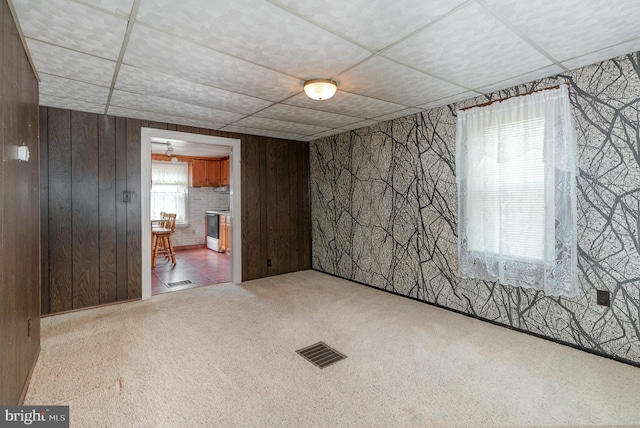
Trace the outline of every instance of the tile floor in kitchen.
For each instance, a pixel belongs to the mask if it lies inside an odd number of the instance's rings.
[[[156,267],[152,269],[152,295],[208,285],[227,282],[231,281],[231,262],[229,253],[220,253],[204,248],[176,250],[176,264],[174,268],[170,261],[160,258],[156,261]],[[191,284],[169,286],[166,284],[189,280]]]

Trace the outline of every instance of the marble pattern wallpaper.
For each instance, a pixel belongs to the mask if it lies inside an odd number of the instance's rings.
[[[314,141],[310,145],[313,260],[314,269],[546,337],[636,364],[640,364],[640,249],[639,236],[640,186],[640,51],[607,61],[465,101]],[[582,293],[575,299],[549,297],[540,292],[476,280],[457,278],[457,193],[455,175],[455,143],[456,109],[555,85],[569,83],[579,147],[578,207],[579,265]],[[611,307],[597,305],[596,290],[608,290],[611,294]]]

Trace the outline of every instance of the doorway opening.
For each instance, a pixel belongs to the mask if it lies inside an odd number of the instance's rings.
[[[221,256],[230,256],[230,280],[234,283],[241,283],[241,236],[240,157],[240,140],[228,138],[149,128],[141,128],[141,162],[142,240],[141,244],[142,252],[142,299],[148,299],[152,296],[151,243],[151,211],[150,207],[152,142],[166,141],[171,142],[173,147],[184,146],[190,146],[194,150],[203,150],[209,153],[213,150],[226,151],[229,156],[229,216],[232,220],[229,230],[230,253]],[[207,258],[207,253],[198,254],[198,250],[182,253],[185,261],[192,259],[196,265],[198,259]],[[190,288],[187,283],[172,285],[177,288]],[[179,258],[181,252],[176,252]]]

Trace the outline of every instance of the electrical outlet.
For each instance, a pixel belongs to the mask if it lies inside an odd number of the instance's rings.
[[[28,322],[28,338],[31,334],[32,324],[32,321],[29,317]]]
[[[267,259],[267,267],[271,267],[272,265],[272,261],[271,259]]]
[[[597,292],[597,304],[600,305],[609,307],[611,306],[610,301],[610,292],[607,290],[596,290]]]

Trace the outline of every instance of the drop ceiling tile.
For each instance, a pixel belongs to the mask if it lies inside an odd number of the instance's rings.
[[[116,60],[119,55],[127,25],[127,20],[97,10],[78,3],[67,0],[22,0],[13,2],[25,36],[108,59]]]
[[[116,88],[131,92],[168,98],[206,107],[244,114],[252,114],[273,104],[272,102],[261,99],[240,94],[185,80],[162,72],[143,69],[126,65],[122,65],[116,83]]]
[[[77,81],[43,73],[40,73],[39,93],[63,98],[70,98],[102,106],[102,111],[104,111],[109,93],[109,88],[105,87]]]
[[[356,116],[366,119],[371,118],[405,109],[405,106],[346,92],[339,89],[331,99],[323,101],[318,101],[310,99],[303,92],[284,101],[285,104],[292,105],[325,111],[348,116]]]
[[[224,126],[224,124],[208,121],[182,117],[182,116],[171,114],[165,114],[139,110],[116,106],[109,106],[108,115],[137,119],[189,126],[193,126],[211,129],[219,129]]]
[[[381,122],[377,120],[366,120],[343,127],[340,128],[340,132],[354,130],[373,126]]]
[[[250,116],[236,122],[232,125],[275,131],[292,133],[304,135],[317,133],[325,131],[327,128],[323,127],[299,123],[290,122],[279,120],[253,116]]]
[[[79,111],[100,114],[104,114],[105,106],[71,98],[66,98],[45,94],[41,94],[39,97],[39,105],[44,106]]]
[[[472,91],[466,91],[468,92],[461,93],[454,96],[448,97],[440,100],[434,101],[420,106],[418,107],[424,110],[427,110],[455,103],[461,101],[477,97],[481,95],[480,93]]]
[[[551,61],[536,50],[500,22],[477,3],[471,3],[385,52],[386,56],[465,87],[478,87],[509,78],[550,65]]]
[[[254,116],[313,125],[324,127],[333,128],[361,121],[363,119],[354,117],[336,114],[323,111],[315,110],[283,104],[276,104],[255,114]]]
[[[440,0],[395,0],[391,3],[387,0],[327,0],[320,2],[316,0],[272,0],[270,1],[325,27],[338,34],[367,47],[372,50],[378,50],[406,36],[444,14],[463,2],[465,0],[451,0],[444,2]]]
[[[333,129],[324,132],[305,137],[306,141],[313,141],[322,138],[330,136],[339,134],[344,132],[348,132],[345,130],[337,129]]]
[[[422,109],[414,108],[407,108],[409,109],[402,110],[389,114],[378,117],[375,118],[376,121],[381,121],[379,122],[391,120],[412,115],[419,113],[423,111]]]
[[[133,29],[123,63],[146,69],[156,69],[179,78],[230,91],[246,94],[272,101],[280,101],[302,90],[300,80],[218,52],[144,26],[136,25]]]
[[[133,0],[84,0],[85,3],[119,14],[124,16],[129,17],[131,13],[133,4]]]
[[[545,68],[510,79],[477,89],[475,91],[486,94],[515,86],[558,74],[564,71],[560,66],[553,65]]]
[[[307,136],[299,138],[299,141],[306,142],[311,142],[316,140],[320,138],[319,137],[311,136]]]
[[[221,129],[223,131],[244,134],[261,136],[284,139],[298,141],[305,136],[300,134],[283,132],[273,131],[242,126],[233,125],[229,125]]]
[[[252,62],[302,78],[317,76],[332,76],[355,62],[368,56],[369,52],[331,33],[313,25],[263,0],[181,0],[146,0],[141,3],[137,19],[145,24],[195,42]]]
[[[623,43],[604,49],[582,56],[565,61],[562,62],[564,66],[571,70],[590,65],[608,59],[634,52],[640,51],[640,37],[628,42]]]
[[[174,114],[186,118],[197,120],[228,124],[236,121],[244,117],[244,115],[194,105],[175,100],[153,96],[137,94],[114,89],[110,105],[142,111],[146,111],[170,115]]]
[[[626,41],[637,38],[639,34],[640,12],[640,2],[636,0],[565,0],[561,1],[531,0],[524,2],[520,0],[486,0],[489,6],[507,19],[557,60],[562,61],[573,58]]]
[[[400,104],[414,106],[455,94],[468,89],[449,83],[381,57],[376,57],[368,60],[339,76],[340,88],[345,91]]]
[[[95,84],[107,87],[111,86],[116,64],[114,61],[98,58],[94,56],[55,46],[31,39],[27,39],[27,44],[36,68],[38,72]]]

